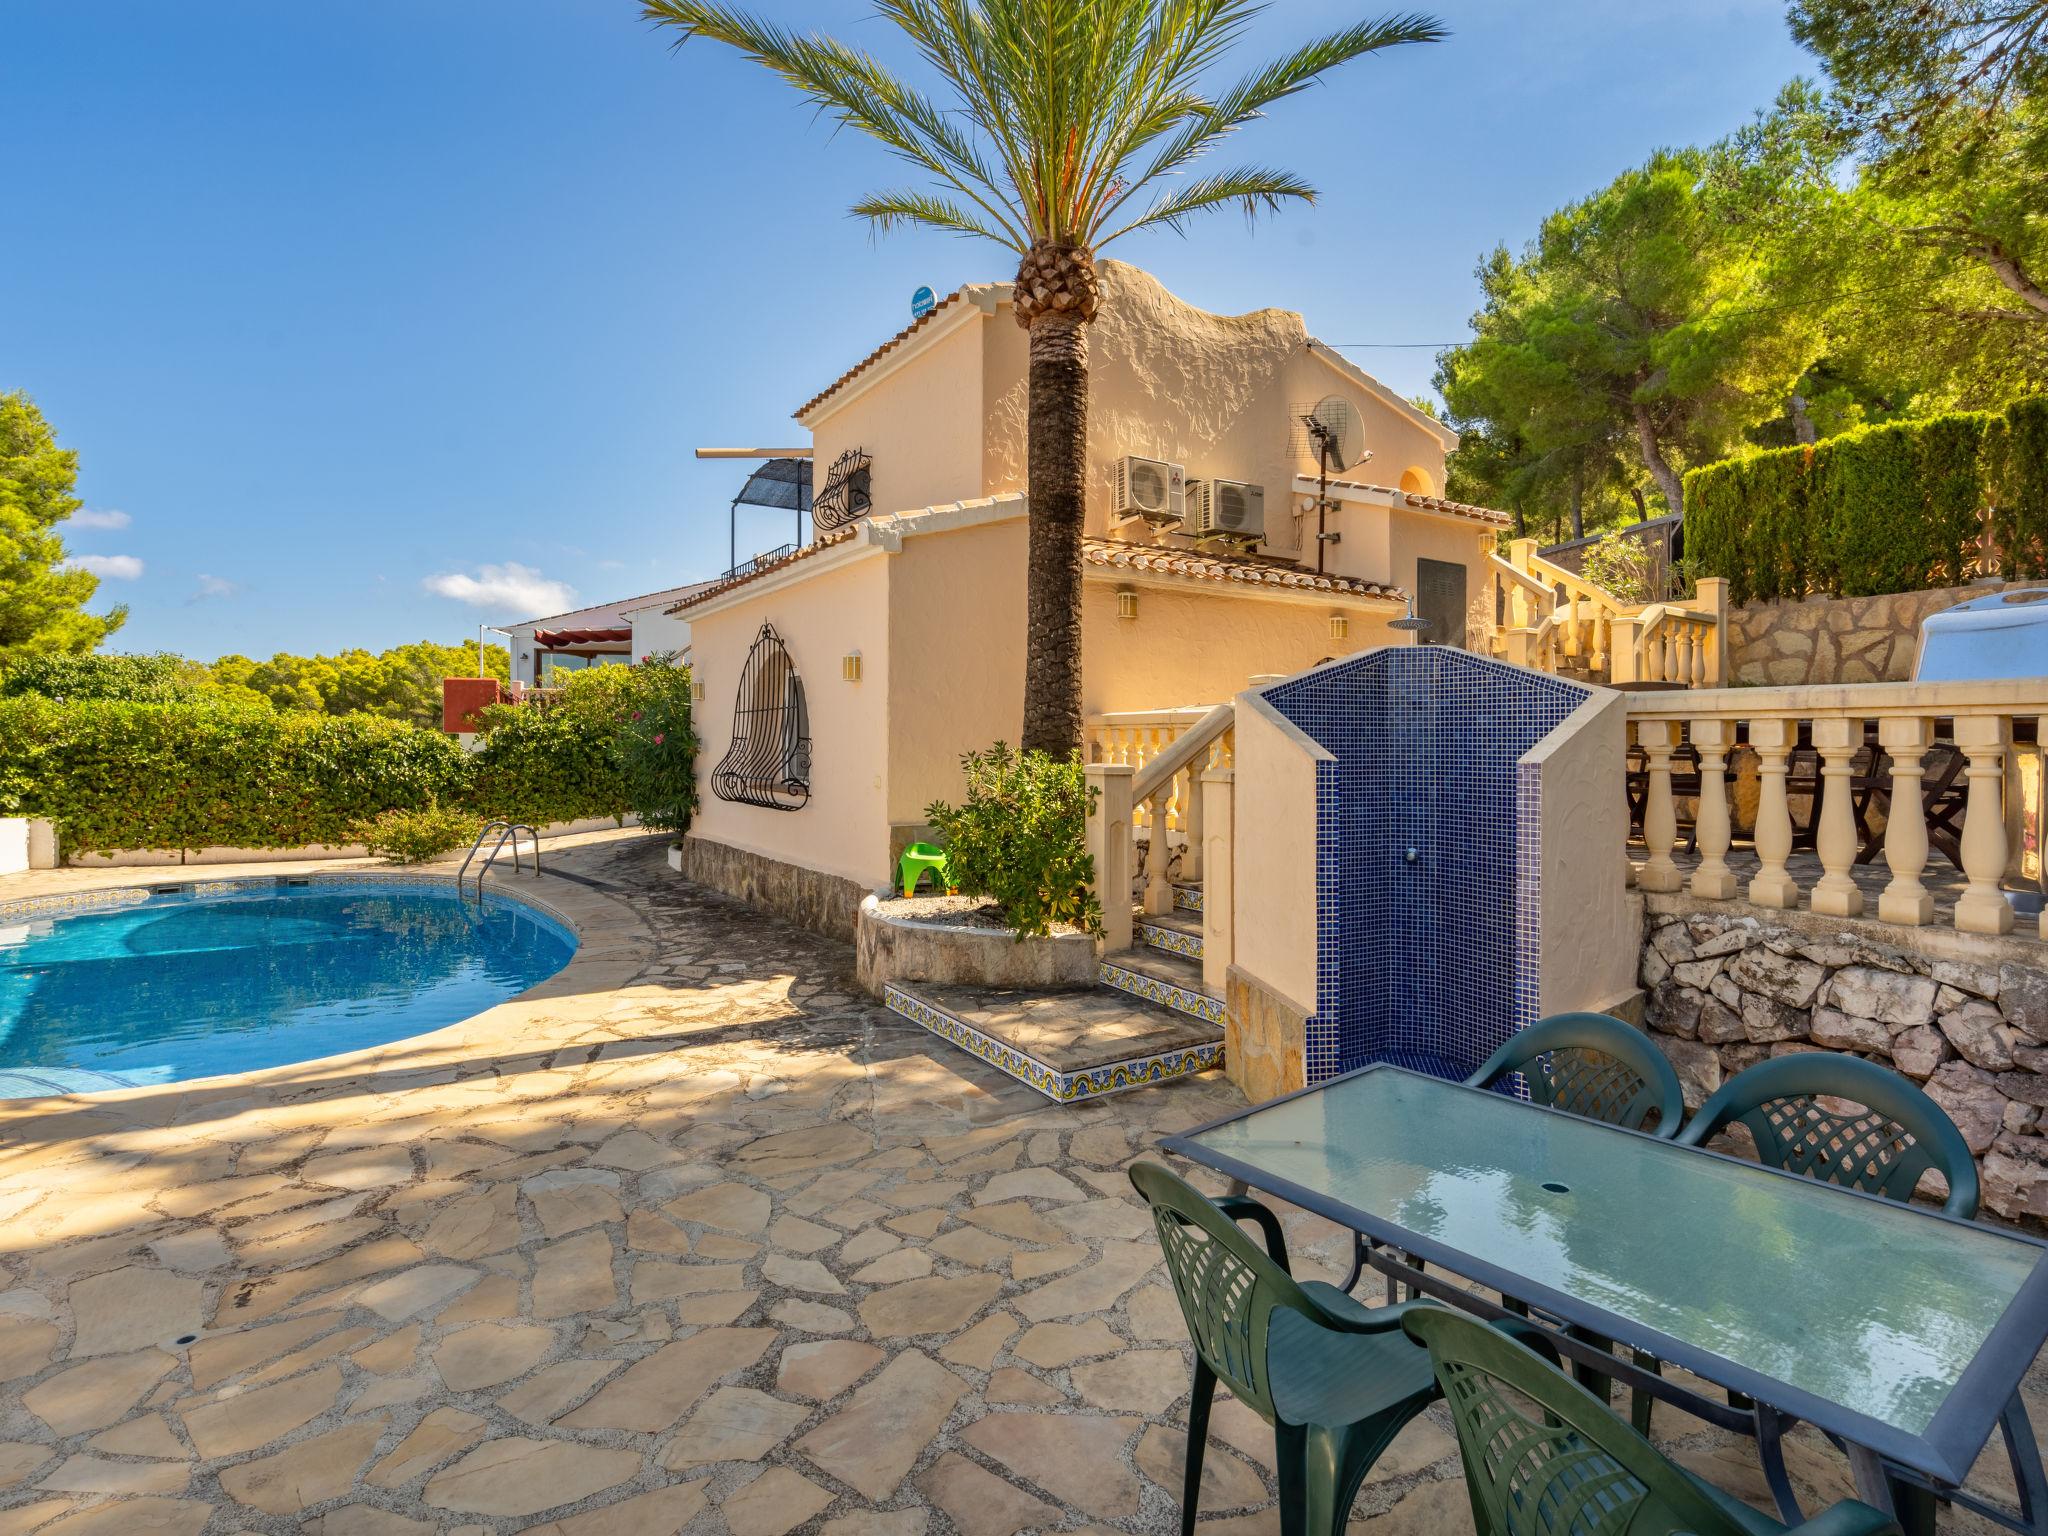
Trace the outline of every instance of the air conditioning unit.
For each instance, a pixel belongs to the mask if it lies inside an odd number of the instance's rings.
[[[1226,537],[1255,541],[1264,536],[1264,489],[1261,485],[1225,480],[1194,481],[1189,488],[1193,528],[1196,537]]]
[[[1112,514],[1121,519],[1141,517],[1154,524],[1181,523],[1185,514],[1184,466],[1134,455],[1120,458],[1115,465]]]

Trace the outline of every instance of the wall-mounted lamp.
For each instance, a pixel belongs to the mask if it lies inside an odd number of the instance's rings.
[[[1329,617],[1329,638],[1340,641],[1348,638],[1349,624],[1348,616],[1340,614],[1334,614]]]
[[[851,683],[858,683],[862,677],[862,654],[856,651],[842,657],[842,680]]]
[[[1117,589],[1117,615],[1120,620],[1135,620],[1138,612],[1138,594],[1132,589],[1127,587]]]
[[[705,697],[705,688],[701,677],[697,676],[693,670],[690,690],[693,703],[702,703]]]

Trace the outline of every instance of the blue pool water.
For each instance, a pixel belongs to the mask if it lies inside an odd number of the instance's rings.
[[[449,884],[319,881],[295,885],[268,882],[156,895],[135,906],[0,921],[0,1097],[154,1084],[272,1067],[377,1045],[443,1027],[503,1001],[562,969],[576,947],[571,933],[532,907],[495,895],[463,900]]]

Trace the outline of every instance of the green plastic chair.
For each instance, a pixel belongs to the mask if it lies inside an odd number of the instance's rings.
[[[1425,1305],[1406,1310],[1403,1329],[1426,1349],[1454,1419],[1476,1536],[1761,1536],[1789,1529],[1677,1467],[1594,1397],[1525,1345],[1450,1308]],[[1899,1536],[1899,1526],[1878,1511],[1855,1501],[1844,1501],[1796,1527],[1797,1536]]]
[[[1532,1101],[1564,1112],[1639,1131],[1655,1116],[1654,1134],[1667,1139],[1676,1135],[1682,1122],[1683,1093],[1674,1068],[1645,1034],[1611,1015],[1573,1011],[1541,1019],[1514,1035],[1465,1081],[1468,1086],[1490,1087],[1512,1073],[1521,1072]]]
[[[1910,1080],[1865,1058],[1828,1052],[1800,1052],[1767,1060],[1737,1074],[1706,1101],[1677,1137],[1681,1144],[1699,1146],[1736,1121],[1750,1130],[1761,1163],[1786,1171],[1902,1202],[1910,1199],[1923,1174],[1935,1169],[1947,1180],[1949,1192],[1942,1209],[1953,1218],[1974,1220],[1981,1192],[1976,1166],[1961,1132],[1942,1108]],[[2020,1499],[2020,1517],[2030,1531],[2048,1531],[2048,1480],[2022,1397],[2016,1392],[2001,1415],[2000,1425]],[[1759,1458],[1782,1514],[1797,1510],[1779,1441],[1791,1421],[1772,1414],[1759,1423]],[[1848,1111],[1829,1107],[1823,1100],[1847,1101]],[[1907,1496],[1924,1500],[1928,1491],[1915,1486]]]
[[[947,886],[947,856],[945,850],[929,843],[917,842],[907,846],[899,859],[899,886],[905,898],[912,897],[925,871],[930,871],[941,891]]]
[[[1979,1200],[1979,1176],[1963,1136],[1941,1107],[1905,1077],[1863,1058],[1828,1052],[1800,1052],[1766,1060],[1737,1074],[1707,1100],[1678,1136],[1680,1144],[1698,1146],[1738,1120],[1752,1133],[1761,1163],[1797,1174],[1901,1201],[1909,1199],[1923,1174],[1936,1169],[1948,1180],[1947,1214],[1973,1220]],[[1824,1106],[1822,1099],[1844,1100],[1863,1108],[1845,1113]]]
[[[1213,1202],[1165,1167],[1142,1161],[1131,1166],[1130,1177],[1151,1208],[1166,1263],[1196,1350],[1182,1509],[1181,1536],[1193,1536],[1212,1398],[1218,1381],[1275,1428],[1283,1536],[1339,1536],[1364,1477],[1391,1440],[1438,1395],[1427,1355],[1401,1332],[1401,1319],[1416,1303],[1370,1310],[1333,1286],[1291,1276],[1279,1218],[1259,1201],[1240,1196]],[[1255,1221],[1265,1241],[1262,1249],[1235,1223]]]

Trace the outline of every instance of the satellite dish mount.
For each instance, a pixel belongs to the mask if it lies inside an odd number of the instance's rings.
[[[1341,542],[1341,533],[1327,530],[1327,516],[1332,504],[1327,490],[1332,471],[1341,473],[1372,457],[1360,447],[1362,434],[1356,411],[1347,397],[1328,396],[1300,418],[1312,451],[1318,463],[1317,528],[1317,574],[1324,573],[1326,546]]]

